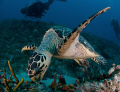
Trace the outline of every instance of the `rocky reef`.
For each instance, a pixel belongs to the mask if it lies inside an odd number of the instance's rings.
[[[19,83],[21,83],[18,88],[18,89],[15,90],[29,92],[31,89],[31,92],[39,92],[40,90],[44,92],[50,92],[54,91],[59,92],[65,91],[70,92],[95,92],[93,91],[100,92],[115,92],[113,91],[119,92],[120,90],[119,86],[120,84],[120,76],[119,71],[120,67],[119,63],[120,59],[120,46],[119,46],[113,42],[109,41],[97,36],[86,33],[84,31],[80,34],[94,47],[94,49],[108,61],[105,65],[99,65],[91,60],[88,59],[87,64],[83,64],[83,66],[79,66],[74,60],[67,60],[52,58],[51,63],[45,75],[43,80],[49,80],[46,78],[54,79],[55,81],[55,73],[57,74],[56,79],[56,81],[51,82],[49,81],[50,86],[46,86],[45,82],[41,83],[39,82],[33,83],[24,79],[20,79],[25,76],[24,75],[20,77],[15,78],[12,74],[11,76],[10,68],[8,63],[8,59],[10,61],[12,68],[14,71],[14,75],[18,75],[23,72],[26,71],[27,65],[28,60],[31,55],[32,51],[28,51],[23,53],[21,53],[21,49],[26,45],[30,45],[34,44],[38,45],[40,44],[44,34],[48,29],[56,24],[51,22],[51,23],[40,22],[38,21],[34,21],[20,20],[13,19],[9,20],[5,20],[0,22],[0,53],[0,66],[1,64],[0,71],[0,82],[2,86],[0,86],[0,92],[7,90],[9,91],[8,88],[13,88],[9,90],[15,91],[14,90]],[[65,80],[64,75],[70,76],[75,79],[75,81],[69,84],[65,83],[66,78]],[[63,84],[59,82],[62,77],[59,75],[63,76],[64,83]],[[11,80],[9,79],[12,78],[12,80],[9,85],[9,82],[7,79]],[[19,80],[16,81],[16,78]],[[71,80],[73,79],[68,79]]]

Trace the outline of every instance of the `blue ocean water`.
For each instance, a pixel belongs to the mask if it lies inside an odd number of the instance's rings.
[[[120,44],[120,42],[117,38],[113,29],[111,26],[111,18],[114,17],[119,21],[120,21],[120,15],[119,10],[120,2],[117,0],[67,0],[66,2],[56,1],[51,4],[49,8],[44,15],[45,16],[40,19],[34,19],[28,18],[30,17],[25,18],[25,15],[21,14],[21,12],[20,12],[22,8],[34,1],[35,0],[28,1],[30,0],[0,0],[0,20],[10,19],[12,18],[19,19],[34,20],[32,21],[36,20],[48,22],[53,22],[57,24],[63,25],[71,28],[75,28],[78,25],[83,21],[101,9],[102,9],[109,6],[111,9],[102,15],[97,18],[94,19],[84,30],[84,31],[89,32],[92,34],[93,34],[97,35],[106,39],[114,42],[118,44]],[[47,0],[40,0],[43,2],[47,2]]]
[[[61,75],[61,77],[66,79],[66,83],[67,85],[76,83],[76,77],[82,83],[87,81],[91,81],[93,80],[98,81],[109,78],[113,74],[118,70],[120,70],[120,65],[118,65],[120,60],[120,51],[118,46],[115,47],[113,42],[117,43],[119,46],[120,44],[120,40],[118,40],[111,24],[111,18],[115,17],[118,21],[120,24],[119,12],[119,8],[120,4],[118,0],[66,0],[66,2],[59,1],[55,0],[50,6],[42,18],[34,18],[26,17],[21,13],[21,9],[26,6],[30,5],[32,2],[37,1],[41,1],[44,3],[48,1],[49,0],[0,0],[0,21],[8,19],[7,21],[0,22],[0,29],[1,33],[0,37],[0,44],[1,48],[3,48],[0,52],[2,52],[0,55],[0,92],[1,92],[1,88],[4,86],[1,79],[6,76],[6,75],[5,71],[1,68],[5,66],[5,70],[7,71],[7,78],[8,80],[11,73],[8,69],[7,61],[9,60],[17,77],[20,81],[22,77],[26,80],[30,81],[31,81],[28,75],[27,70],[28,72],[27,65],[27,61],[30,63],[29,57],[32,52],[21,53],[21,48],[25,45],[30,45],[35,43],[40,44],[40,39],[41,39],[44,32],[40,32],[42,31],[40,30],[46,30],[55,24],[53,23],[65,26],[71,28],[75,28],[82,22],[100,10],[105,8],[107,7],[111,7],[111,9],[94,19],[83,31],[86,32],[91,33],[88,35],[87,33],[83,34],[83,37],[86,36],[87,40],[90,39],[92,44],[95,43],[95,51],[97,48],[97,52],[101,54],[107,60],[107,64],[105,65],[101,65],[94,62],[89,59],[82,62],[83,66],[80,68],[78,64],[72,60],[66,60],[60,59],[60,60],[53,58],[50,60],[52,61],[50,65],[51,65],[47,71],[42,82],[48,87],[52,84],[54,76],[54,73],[57,72],[57,78],[57,83],[60,78]],[[27,88],[26,85],[28,85],[28,89],[33,90],[39,89],[40,85],[33,84],[35,89],[31,89],[31,85],[26,84],[26,82],[21,86],[21,90]],[[93,35],[96,35],[106,39],[110,41],[102,41],[98,39],[94,36]],[[120,80],[116,80],[119,82],[114,82],[113,85],[119,84],[120,86]],[[117,76],[120,77],[119,74],[118,75],[114,77],[113,79],[117,79]],[[46,29],[43,28],[44,23],[45,24]],[[41,29],[37,29],[39,25]],[[15,20],[14,20],[14,19],[18,19],[21,21]],[[98,60],[104,60],[99,58],[98,58]],[[13,20],[9,21],[9,19],[13,19]],[[30,21],[24,21],[26,20],[32,20]],[[30,22],[32,21],[37,21],[37,22]],[[109,72],[111,72],[110,76],[109,74],[108,76]],[[85,69],[83,68],[82,67],[85,66]],[[2,77],[3,73],[5,73],[4,76],[3,75]],[[100,43],[98,42],[96,41],[100,41]],[[110,71],[108,71],[109,67]],[[24,92],[28,92],[30,91],[26,91]],[[43,91],[39,91],[37,92],[41,92]],[[84,92],[88,92],[90,91],[86,91]],[[88,88],[88,86],[85,87]],[[38,20],[40,21],[39,23]],[[44,63],[43,66],[44,68]],[[81,85],[79,82],[78,83]],[[92,88],[91,84],[90,85]],[[110,88],[109,86],[108,89]],[[53,91],[48,91],[51,92]],[[77,91],[80,92],[82,91]]]

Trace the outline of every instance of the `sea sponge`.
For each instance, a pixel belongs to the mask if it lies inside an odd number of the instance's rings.
[[[4,85],[5,85],[7,90],[9,90],[10,87],[9,86],[5,78],[3,79]]]
[[[62,83],[58,83],[58,87],[61,87],[62,85]]]
[[[0,70],[0,72],[4,72],[5,73],[0,76],[6,78],[6,72],[4,68],[2,69],[4,70]]]
[[[14,91],[16,91],[19,87],[24,81],[23,77],[21,80],[13,90]]]
[[[63,86],[64,85],[66,84],[65,78],[62,78],[64,77],[60,75],[59,78],[58,86],[60,82]]]
[[[8,59],[8,65],[11,72],[17,83],[19,83],[19,81],[16,76],[10,64],[10,61]]]
[[[51,84],[51,85],[48,86],[52,88],[52,89],[56,89],[57,88],[57,84],[56,79],[57,74],[54,74],[54,80]]]
[[[69,87],[72,88],[73,88],[73,84],[70,84]]]
[[[65,84],[62,88],[63,91],[66,91],[70,89],[70,87],[66,85]]]
[[[29,81],[25,80],[25,84],[29,83],[27,82]]]

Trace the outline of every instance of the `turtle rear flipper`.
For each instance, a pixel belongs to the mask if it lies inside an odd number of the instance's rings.
[[[92,60],[99,64],[101,64],[105,65],[107,63],[104,57],[100,56],[92,58],[91,57]]]
[[[103,58],[105,57],[99,56],[97,57],[91,58],[92,60],[98,64],[106,65],[105,64],[107,63],[105,59]],[[73,59],[81,66],[90,67],[89,62],[87,59]]]
[[[88,60],[86,59],[73,59],[81,66],[83,66],[87,68],[90,68],[90,65]]]

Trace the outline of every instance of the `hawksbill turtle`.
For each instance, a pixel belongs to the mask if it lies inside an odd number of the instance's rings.
[[[80,62],[85,60],[89,58],[93,59],[96,62],[100,64],[105,64],[106,60],[94,50],[94,49],[80,34],[80,33],[90,22],[92,20],[96,17],[104,12],[106,12],[111,7],[106,7],[108,8],[105,8],[96,13],[86,20],[81,23],[76,29],[72,30],[72,29],[61,26],[55,26],[51,28],[47,31],[46,32],[41,43],[38,47],[33,45],[29,46],[24,46],[22,49],[22,51],[27,50],[34,50],[33,54],[30,58],[28,62],[28,66],[27,68],[28,74],[30,78],[33,82],[38,79],[42,80],[43,77],[47,69],[48,68],[51,61],[51,57],[53,57],[61,59],[74,59],[80,66]]]

